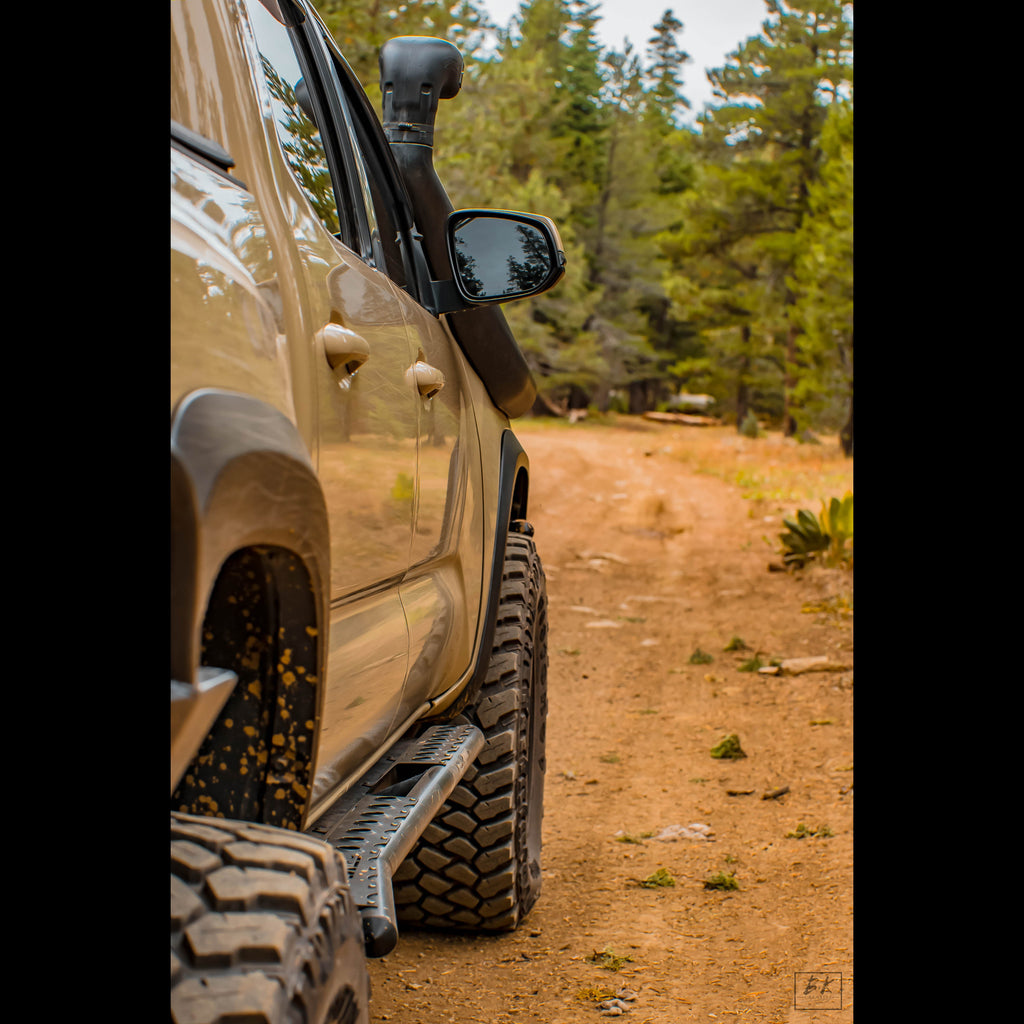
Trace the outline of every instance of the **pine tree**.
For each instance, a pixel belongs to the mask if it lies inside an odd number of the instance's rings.
[[[676,108],[690,109],[691,105],[688,99],[683,95],[681,70],[691,57],[679,47],[676,36],[683,30],[683,23],[674,17],[672,10],[668,9],[654,28],[655,35],[648,40],[650,63],[647,69],[647,75],[652,84],[649,90],[650,97],[669,125],[676,125]]]
[[[801,227],[800,254],[795,264],[791,287],[796,297],[794,315],[801,329],[797,342],[797,351],[802,370],[793,394],[798,427],[838,429],[844,453],[851,456],[853,447],[853,104],[848,100],[832,104],[821,137],[823,161],[817,181],[810,187],[809,214]]]
[[[473,0],[422,0],[406,3],[401,0],[370,0],[364,3],[355,3],[350,0],[313,0],[319,14],[375,106],[379,109],[379,49],[388,39],[403,35],[422,35],[448,39],[465,52],[472,52],[482,43],[484,33],[491,25],[488,18]]]
[[[801,229],[809,214],[811,189],[819,174],[822,158],[819,140],[829,105],[851,87],[852,28],[845,15],[851,4],[836,0],[765,0],[768,14],[760,35],[752,37],[729,56],[726,66],[709,73],[720,105],[708,107],[699,118],[705,172],[700,186],[682,204],[683,227],[665,242],[685,279],[668,283],[677,301],[691,302],[707,316],[708,330],[720,331],[725,324],[743,340],[735,396],[737,414],[742,420],[743,404],[756,398],[781,418],[786,433],[796,432],[796,420],[790,405],[801,368],[797,338],[801,328],[790,283],[803,240]],[[752,394],[751,367],[769,371],[760,396]],[[682,266],[679,260],[696,260],[701,278]]]

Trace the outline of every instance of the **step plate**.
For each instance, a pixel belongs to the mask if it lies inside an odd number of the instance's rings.
[[[435,816],[485,744],[482,731],[471,725],[435,725],[414,739],[400,741],[317,821],[306,833],[327,842],[342,853],[346,861],[352,895],[362,914],[367,956],[381,957],[395,947],[398,935],[391,877]]]

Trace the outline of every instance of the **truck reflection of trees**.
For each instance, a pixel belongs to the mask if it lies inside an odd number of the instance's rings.
[[[550,260],[547,242],[544,236],[536,229],[527,225],[518,224],[514,227],[521,240],[523,261],[517,260],[512,254],[508,258],[508,264],[511,287],[505,291],[531,291],[542,283],[550,267]]]
[[[332,234],[339,234],[340,227],[333,188],[318,128],[301,109],[294,89],[279,74],[266,58],[261,55],[263,67],[275,106],[275,119],[279,127],[279,135],[290,166],[320,219]]]

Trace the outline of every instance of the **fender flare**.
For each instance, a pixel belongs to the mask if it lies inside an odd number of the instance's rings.
[[[250,396],[219,389],[203,389],[186,394],[171,414],[171,681],[193,710],[208,721],[198,729],[193,720],[190,732],[201,740],[232,689],[224,686],[219,701],[203,700],[204,679],[199,667],[202,623],[210,597],[222,566],[233,553],[256,546],[280,547],[297,556],[308,575],[317,616],[317,675],[322,678],[329,604],[328,590],[330,551],[326,502],[306,447],[294,423],[278,409]],[[176,755],[172,770],[172,788],[199,747],[193,740]]]
[[[454,717],[475,700],[481,688],[489,666],[498,610],[507,536],[514,523],[526,519],[528,511],[529,459],[525,450],[511,429],[506,429],[501,437],[499,484],[496,510],[494,543],[490,579],[486,583],[484,613],[475,666],[461,693],[449,704],[444,693],[434,702],[443,709],[434,716],[427,715],[425,721],[443,721]]]

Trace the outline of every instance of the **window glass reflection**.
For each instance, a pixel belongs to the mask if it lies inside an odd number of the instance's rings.
[[[291,169],[321,221],[330,233],[337,234],[340,230],[339,217],[325,150],[318,128],[302,109],[296,89],[302,79],[302,73],[286,28],[275,20],[258,2],[246,4],[259,49],[264,72],[270,91],[279,138]]]
[[[480,298],[502,297],[527,293],[541,286],[551,271],[551,261],[548,242],[544,234],[534,226],[503,218],[478,217],[469,219],[458,227],[454,234],[456,264],[464,286],[470,295]]]

